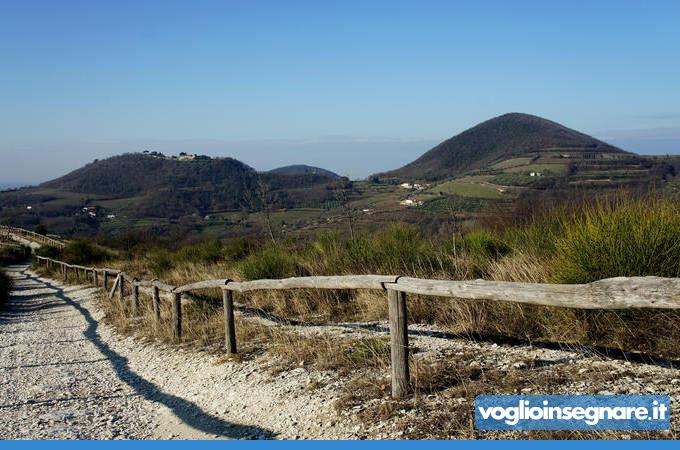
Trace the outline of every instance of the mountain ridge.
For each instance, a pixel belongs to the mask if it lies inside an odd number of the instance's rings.
[[[313,174],[331,177],[332,178],[343,178],[339,175],[329,170],[318,167],[308,165],[304,164],[296,164],[294,165],[289,165],[276,168],[268,171],[268,173],[274,174],[287,175],[302,175]]]

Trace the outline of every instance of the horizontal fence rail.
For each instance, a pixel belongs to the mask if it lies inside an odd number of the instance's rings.
[[[0,234],[4,235],[10,238],[14,235],[19,236],[27,240],[33,241],[38,243],[55,247],[61,249],[65,248],[65,244],[63,241],[47,236],[28,230],[16,227],[0,225]]]
[[[314,276],[246,281],[234,281],[230,279],[219,279],[199,281],[180,286],[169,285],[158,280],[140,280],[119,270],[79,266],[49,258],[37,256],[38,263],[44,263],[48,268],[52,266],[59,267],[66,281],[70,272],[78,279],[91,280],[95,285],[99,285],[99,274],[102,279],[101,286],[109,292],[109,298],[113,299],[117,295],[122,303],[125,299],[125,285],[130,284],[133,314],[137,314],[139,302],[139,288],[147,288],[151,290],[156,325],[160,320],[161,291],[171,297],[173,337],[181,341],[182,325],[182,294],[205,289],[221,289],[223,293],[225,344],[228,353],[236,353],[237,347],[234,320],[233,294],[259,290],[312,289],[369,289],[387,291],[391,348],[392,380],[392,396],[400,399],[410,391],[408,362],[409,352],[406,294],[448,297],[460,299],[514,302],[537,305],[583,309],[634,309],[643,308],[680,309],[680,278],[642,277],[621,277],[606,279],[586,284],[565,285],[477,280],[454,281],[421,279],[389,275]],[[116,277],[110,289],[108,281],[109,276]]]

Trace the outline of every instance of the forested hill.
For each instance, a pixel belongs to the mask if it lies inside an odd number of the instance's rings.
[[[518,113],[509,113],[486,121],[467,130],[439,144],[414,161],[400,168],[379,175],[385,177],[434,180],[449,178],[471,170],[483,168],[503,160],[534,154],[538,152],[570,152],[607,154],[616,153],[627,153],[618,148],[552,121],[533,115]]]
[[[189,161],[179,161],[175,159],[138,154],[125,154],[102,160],[97,160],[61,177],[40,186],[73,192],[101,195],[111,197],[129,197],[169,188],[180,189],[194,188],[229,189],[235,192],[252,188],[256,173],[252,168],[241,162],[232,158],[204,159]]]
[[[291,165],[273,169],[269,171],[270,174],[283,175],[317,175],[324,176],[332,178],[341,178],[340,175],[326,169],[321,168],[302,164],[297,165]]]
[[[155,154],[134,153],[97,160],[63,176],[35,187],[0,194],[1,220],[27,226],[37,223],[47,223],[66,233],[74,220],[86,228],[96,227],[103,220],[102,215],[111,215],[142,219],[200,217],[217,212],[246,210],[257,211],[262,209],[264,199],[273,208],[293,208],[311,205],[318,206],[335,199],[333,189],[338,180],[334,177],[314,173],[290,175],[260,172],[233,158],[218,158],[198,157],[191,159],[182,159]]]

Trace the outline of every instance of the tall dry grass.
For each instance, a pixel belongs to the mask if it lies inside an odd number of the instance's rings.
[[[416,228],[400,225],[375,234],[346,239],[327,232],[308,242],[284,242],[274,245],[239,245],[233,253],[222,244],[199,244],[177,252],[159,251],[111,262],[116,267],[142,278],[160,278],[176,286],[201,279],[228,278],[238,280],[284,276],[365,273],[401,274],[425,278],[458,279],[481,279],[530,282],[585,282],[604,277],[635,274],[678,276],[680,231],[676,206],[661,200],[619,200],[590,205],[579,211],[554,210],[518,227],[499,232],[484,230],[437,238],[425,236]],[[294,327],[273,325],[256,317],[258,313],[271,319],[330,324],[347,321],[373,322],[387,319],[386,295],[376,291],[321,291],[301,290],[290,292],[256,292],[235,296],[242,314],[237,315],[236,331],[242,358],[269,355],[273,372],[303,366],[343,373],[348,379],[337,407],[345,410],[361,406],[360,417],[369,423],[412,409],[418,410],[418,422],[401,421],[405,437],[478,438],[487,436],[473,428],[469,402],[481,392],[512,392],[520,385],[538,385],[549,391],[579,376],[569,364],[551,371],[479,370],[467,365],[473,354],[435,360],[413,357],[411,371],[415,397],[403,402],[389,401],[389,346],[385,338],[356,339],[334,335],[305,335]],[[589,346],[602,350],[615,349],[673,358],[680,356],[680,313],[672,311],[588,311],[485,301],[472,301],[408,295],[409,322],[434,325],[468,339],[509,340],[559,343],[570,347]],[[224,334],[219,292],[206,292],[183,306],[183,344],[205,351],[222,352]],[[142,294],[140,313],[134,317],[127,303],[104,300],[106,319],[121,331],[168,343],[172,342],[169,303],[163,302],[161,324],[154,322],[149,294]],[[618,433],[535,432],[520,437],[545,438],[616,438]],[[637,432],[630,437],[657,438],[659,434]],[[596,374],[590,381],[607,382],[606,374]],[[445,401],[434,403],[421,400],[430,395]],[[517,438],[518,434],[507,433],[495,437]]]
[[[206,241],[173,251],[165,250],[154,251],[108,264],[141,278],[158,278],[175,285],[206,279],[228,278],[238,280],[308,275],[379,273],[438,279],[483,279],[528,282],[582,282],[619,275],[644,275],[677,276],[680,272],[680,217],[676,205],[658,198],[619,199],[586,205],[580,209],[554,209],[523,224],[503,231],[475,230],[464,234],[439,237],[426,236],[414,226],[396,225],[372,234],[358,234],[353,239],[341,238],[337,233],[324,232],[311,241],[297,242],[289,241],[266,245],[241,240],[225,243]],[[659,356],[680,356],[680,315],[672,311],[587,311],[483,301],[470,301],[409,295],[408,300],[409,318],[412,323],[433,324],[451,332],[477,339],[515,339],[608,347],[621,350],[646,352]],[[334,291],[300,290],[251,292],[238,298],[245,307],[282,319],[309,323],[366,322],[386,320],[387,314],[385,294],[375,291]],[[219,292],[201,294],[208,300],[220,301]]]

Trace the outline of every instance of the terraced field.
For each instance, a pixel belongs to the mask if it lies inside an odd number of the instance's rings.
[[[499,190],[499,188],[488,183],[485,178],[475,177],[467,177],[466,179],[454,180],[439,184],[431,189],[432,192],[438,192],[451,195],[455,195],[465,197],[489,199],[499,199],[503,198],[503,194]]]

